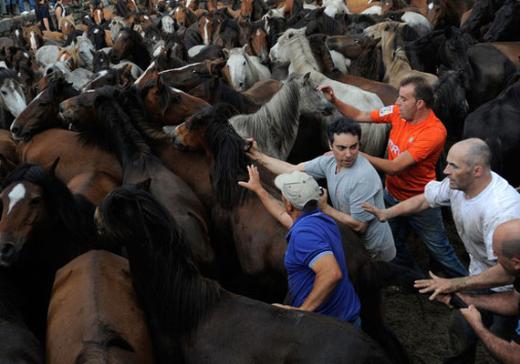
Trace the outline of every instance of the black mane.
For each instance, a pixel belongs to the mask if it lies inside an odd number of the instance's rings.
[[[167,211],[151,194],[132,185],[126,185],[111,192],[99,206],[103,234],[108,239],[127,247],[133,283],[139,300],[148,319],[157,355],[171,361],[173,352],[178,356],[182,336],[187,336],[195,329],[211,307],[220,300],[222,289],[216,282],[204,279],[200,274],[192,258],[189,247],[176,222]],[[163,342],[164,336],[174,336],[175,342],[166,349],[170,355],[164,355],[157,343]]]
[[[213,107],[208,107],[203,110],[192,117],[190,129],[195,129],[203,125],[207,127],[205,134],[207,144],[214,159],[214,163],[210,174],[213,188],[219,203],[224,209],[230,209],[236,206],[242,202],[246,195],[247,190],[239,186],[238,181],[247,179],[247,166],[252,163],[245,153],[246,146],[246,142],[240,137],[229,123],[228,119],[237,113],[236,109],[228,104],[218,104]]]

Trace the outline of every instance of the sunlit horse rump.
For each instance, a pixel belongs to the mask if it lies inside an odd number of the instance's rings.
[[[105,357],[111,363],[125,364],[138,363],[153,363],[153,357],[148,329],[141,310],[138,306],[132,284],[127,260],[103,250],[93,250],[76,258],[57,272],[49,307],[47,331],[47,364],[65,364],[81,362],[104,362]]]

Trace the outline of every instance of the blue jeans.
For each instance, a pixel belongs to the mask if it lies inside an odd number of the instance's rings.
[[[409,267],[422,272],[406,246],[406,241],[411,227],[426,245],[432,255],[438,263],[442,265],[445,274],[449,277],[466,276],[468,272],[455,253],[453,248],[449,243],[443,223],[442,214],[440,208],[430,208],[415,214],[407,216],[400,216],[389,220],[396,247],[396,256],[392,262],[400,265]],[[400,202],[388,193],[385,188],[384,197],[387,207],[390,207]]]
[[[25,11],[24,3],[24,0],[18,0],[19,10],[20,14],[21,13]],[[31,11],[33,9],[35,9],[35,4],[34,0],[28,0],[30,7]]]

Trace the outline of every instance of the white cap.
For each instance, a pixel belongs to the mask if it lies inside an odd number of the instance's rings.
[[[292,171],[294,172],[281,174],[276,177],[274,181],[275,185],[281,191],[283,196],[297,209],[302,210],[303,208],[308,202],[313,200],[318,201],[321,194],[320,188],[315,179],[311,176],[303,172],[297,171]]]

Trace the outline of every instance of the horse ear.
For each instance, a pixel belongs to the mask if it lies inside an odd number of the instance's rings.
[[[136,183],[135,186],[137,189],[147,191],[145,192],[150,192],[151,183],[152,179],[150,178],[146,179],[146,180]]]
[[[57,157],[52,164],[49,170],[49,174],[55,176],[55,172],[58,164],[60,160],[60,157]]]
[[[226,59],[229,58],[229,50],[225,48],[223,48],[222,51]]]
[[[305,82],[308,82],[310,77],[310,72],[309,72],[305,74],[303,78],[304,83]]]

